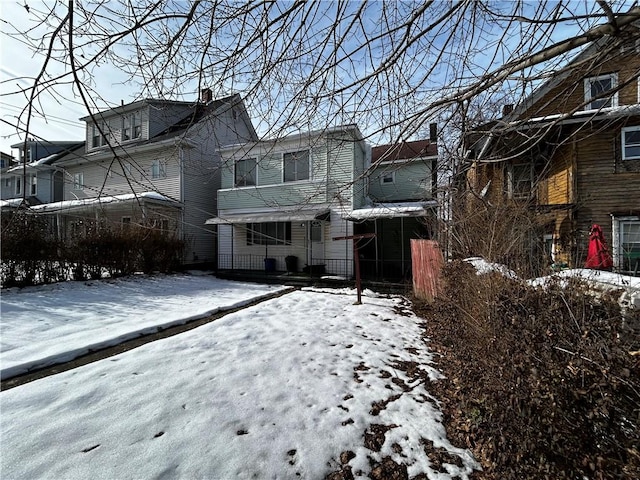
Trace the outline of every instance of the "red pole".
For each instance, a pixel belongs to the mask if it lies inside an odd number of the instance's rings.
[[[355,267],[356,280],[357,296],[357,300],[356,305],[361,305],[361,283],[360,270],[359,257],[357,243],[357,239],[354,239],[353,242],[354,253]]]

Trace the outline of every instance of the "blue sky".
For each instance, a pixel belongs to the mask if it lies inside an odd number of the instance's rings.
[[[358,123],[363,132],[381,131],[382,127],[398,121],[399,127],[387,129],[386,134],[399,131],[404,126],[402,120],[464,84],[475,80],[477,76],[502,64],[517,48],[518,41],[526,35],[527,23],[507,26],[506,19],[478,16],[473,29],[462,23],[452,30],[437,24],[426,34],[407,44],[404,53],[394,64],[389,75],[362,80],[401,41],[405,30],[415,36],[423,29],[429,29],[433,18],[450,8],[450,2],[436,2],[427,13],[392,37],[383,35],[366,50],[358,49],[365,37],[372,38],[384,31],[386,19],[381,15],[381,4],[373,1],[360,12],[361,2],[346,3],[342,23],[334,21],[339,4],[335,2],[316,2],[287,22],[281,38],[268,38],[268,49],[262,49],[259,41],[244,57],[240,65],[224,69],[206,64],[224,56],[232,47],[250,37],[251,31],[238,36],[239,22],[231,16],[224,23],[223,34],[212,40],[213,49],[204,64],[209,75],[201,79],[197,78],[200,56],[199,50],[179,51],[180,62],[175,63],[177,81],[158,85],[158,89],[169,93],[172,99],[196,100],[199,80],[219,95],[238,92],[244,96],[259,133],[280,122],[292,128],[319,128],[324,123]],[[10,126],[28,103],[28,98],[18,89],[28,87],[41,68],[44,56],[33,54],[27,46],[10,35],[13,27],[23,29],[34,25],[34,17],[52,4],[59,14],[66,13],[66,3],[28,1],[30,12],[24,7],[24,0],[0,0],[0,18],[5,19],[0,37],[0,150],[9,153],[9,146],[22,140],[25,136]],[[83,123],[77,120],[88,113],[70,84],[59,84],[39,96],[29,130],[35,135],[50,140],[83,140]],[[154,94],[143,92],[138,83],[139,77],[130,78],[122,69],[105,62],[91,73],[88,96],[97,108],[107,108]],[[298,49],[302,56],[263,80],[252,68],[265,68],[268,59],[278,54],[294,58]],[[338,37],[346,31],[350,31],[333,58],[331,48],[303,52],[308,46],[334,32]],[[576,34],[580,29],[574,24],[556,28],[550,37],[555,40]],[[310,78],[311,83],[295,108],[289,102],[289,95]],[[543,45],[549,38],[542,29],[538,29],[536,39],[522,45],[523,51]],[[52,75],[66,71],[65,57],[49,63],[48,72]],[[132,60],[149,54],[151,49],[129,54],[123,44],[117,51]],[[541,6],[539,2],[523,3],[521,13],[528,16]],[[268,18],[273,19],[292,4],[283,2],[268,12]],[[470,48],[473,55],[442,57],[438,54],[443,47],[448,54]],[[260,7],[253,10],[250,24],[259,25],[265,10]],[[389,3],[388,15],[396,14],[393,9],[413,8],[408,2]],[[573,9],[598,8],[595,3],[576,1],[569,3]],[[119,16],[107,10],[96,25],[109,23]],[[496,2],[493,8],[512,13],[513,2]],[[206,44],[204,32],[193,32],[192,40],[198,35],[197,46]],[[617,10],[626,11],[634,2],[618,1]],[[558,2],[549,2],[543,18],[548,15]],[[339,59],[336,69],[325,69],[335,58]],[[468,8],[457,17],[465,20],[472,11]],[[77,50],[86,52],[96,48],[93,43]],[[511,102],[518,103],[522,90],[512,96]],[[32,32],[40,39],[47,33],[43,30]],[[116,8],[116,2],[106,2],[107,9]],[[197,11],[205,17],[209,12],[203,7]],[[162,32],[155,32],[158,41],[162,44]],[[224,12],[216,11],[217,19],[224,18]],[[329,93],[337,88],[345,88],[335,95]],[[284,110],[289,116],[279,116]],[[350,86],[357,77],[360,81]],[[178,2],[184,8],[187,2]]]

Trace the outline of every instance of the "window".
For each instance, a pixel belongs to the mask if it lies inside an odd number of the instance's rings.
[[[131,163],[127,162],[122,162],[122,166],[123,174],[126,178],[132,178],[132,167]]]
[[[627,127],[622,129],[622,160],[640,159],[640,125],[635,127]]]
[[[312,221],[311,224],[310,238],[312,243],[323,243],[323,227],[321,221]]]
[[[381,184],[391,184],[395,183],[395,172],[384,172],[380,177]]]
[[[141,136],[141,112],[138,111],[127,115],[123,117],[122,122],[122,142],[136,139]]]
[[[128,229],[130,226],[132,222],[132,218],[129,216],[124,216],[122,217],[121,218],[121,223],[122,229]]]
[[[515,164],[510,166],[508,173],[508,185],[507,187],[509,198],[516,199],[529,199],[532,191],[532,179],[531,164]]]
[[[309,179],[309,151],[307,150],[302,151],[285,153],[283,154],[284,170],[284,182],[296,181]]]
[[[37,195],[37,176],[35,175],[31,175],[29,181],[29,196],[33,196]]]
[[[20,176],[16,177],[15,192],[16,195],[22,195],[22,177],[18,177]]]
[[[247,224],[247,245],[291,245],[291,222],[269,222],[267,223],[253,223]]]
[[[252,186],[256,185],[256,158],[249,158],[236,161],[235,166],[235,187]]]
[[[93,148],[101,146],[107,145],[107,141],[106,137],[107,133],[107,126],[105,122],[100,122],[100,129],[97,124],[92,124],[92,142],[91,144]],[[100,131],[101,128],[102,134]]]
[[[4,182],[3,182],[5,187],[10,187],[11,185],[11,179],[10,177],[6,177],[5,179],[4,177]]]
[[[618,96],[617,92],[607,95],[607,92],[609,92],[617,87],[617,74],[613,73],[605,75],[587,78],[584,81],[585,110],[591,110],[610,107],[617,107],[618,103]]]
[[[613,247],[615,263],[622,271],[640,271],[640,217],[633,216],[631,217],[614,217],[613,226]]]
[[[79,173],[75,173],[73,176],[73,189],[76,190],[83,190],[84,188],[84,182],[83,173],[81,172]]]
[[[166,163],[160,160],[154,160],[152,163],[151,169],[151,173],[152,179],[166,178]]]

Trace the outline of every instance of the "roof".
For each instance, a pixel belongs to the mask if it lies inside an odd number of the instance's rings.
[[[438,153],[438,148],[436,143],[432,143],[428,140],[414,141],[376,146],[372,148],[371,155],[371,163],[429,157],[435,157]]]
[[[429,202],[414,202],[392,203],[380,203],[371,207],[354,210],[345,217],[346,220],[355,221],[371,220],[379,218],[419,217],[427,216],[433,212],[433,209],[437,207],[437,201],[431,201]]]
[[[79,210],[112,204],[133,203],[149,201],[157,203],[163,203],[178,206],[180,202],[177,202],[168,197],[156,192],[144,192],[135,194],[134,193],[112,196],[107,196],[63,201],[32,206],[30,210],[45,213],[52,213],[63,212],[71,210]]]

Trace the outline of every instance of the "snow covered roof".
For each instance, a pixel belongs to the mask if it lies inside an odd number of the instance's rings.
[[[429,202],[414,202],[392,203],[381,203],[371,207],[354,210],[345,217],[348,220],[354,221],[367,220],[379,218],[412,217],[417,217],[429,215],[437,205],[434,200]]]
[[[52,213],[56,212],[89,208],[96,206],[101,206],[111,204],[128,203],[126,202],[148,201],[180,205],[176,201],[156,192],[144,192],[136,194],[132,193],[113,196],[106,196],[91,198],[71,200],[44,204],[31,207],[31,210],[44,213]]]
[[[326,219],[329,213],[329,209],[325,207],[320,207],[316,208],[312,208],[292,210],[283,210],[267,212],[248,213],[242,214],[222,215],[206,220],[205,225],[230,224],[257,223],[274,222],[288,222],[305,221],[322,220]]]
[[[0,200],[0,208],[4,209],[7,208],[16,208],[20,206],[23,201],[23,198],[11,198],[13,199]]]

